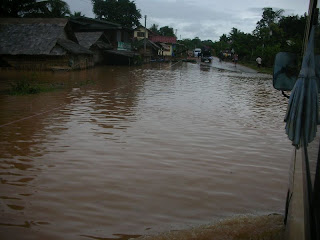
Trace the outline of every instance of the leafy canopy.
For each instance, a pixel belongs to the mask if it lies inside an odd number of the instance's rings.
[[[154,24],[148,29],[151,31],[156,34],[160,34],[159,31],[158,27],[160,27],[156,24]]]
[[[141,17],[140,10],[136,8],[136,4],[132,1],[128,0],[92,0],[93,6],[93,11],[97,18],[102,20],[106,20],[112,22],[117,23],[130,28],[135,27],[140,25],[139,20]]]
[[[43,1],[31,0],[2,0],[0,3],[0,16],[3,17],[42,17],[44,18],[65,17],[70,15],[70,11],[69,7],[67,3],[61,0],[47,0]]]
[[[159,30],[159,34],[163,36],[170,36],[175,37],[174,30],[174,29],[168,26],[163,26],[165,27],[161,27]]]

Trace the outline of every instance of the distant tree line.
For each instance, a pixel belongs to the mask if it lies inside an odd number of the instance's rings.
[[[169,36],[176,37],[174,31],[174,29],[172,27],[166,26],[158,28],[160,27],[156,24],[154,24],[148,29],[151,31],[156,34],[163,36]]]
[[[223,34],[218,41],[213,42],[209,40],[202,41],[197,37],[193,39],[184,39],[178,42],[185,44],[190,50],[199,47],[208,46],[215,50],[216,55],[221,51],[234,51],[239,55],[239,59],[247,62],[254,61],[259,56],[263,59],[264,66],[272,66],[276,53],[283,51],[297,53],[301,53],[303,43],[306,20],[306,15],[302,16],[294,15],[296,16],[282,16],[284,10],[275,11],[271,8],[263,8],[262,18],[257,22],[256,27],[252,33],[245,33],[236,28],[232,28],[229,34]]]
[[[234,51],[239,55],[239,59],[245,61],[254,61],[258,55],[262,57],[264,65],[268,66],[272,66],[276,52],[285,51],[297,53],[301,52],[303,43],[306,20],[306,14],[303,16],[283,16],[284,9],[275,11],[271,8],[263,8],[262,18],[257,22],[256,27],[252,33],[245,33],[236,28],[232,28],[228,34],[224,34],[220,36],[219,41],[206,40],[202,41],[198,36],[193,39],[185,39],[177,41],[190,50],[207,46],[214,50],[216,54],[222,51]],[[68,4],[62,0],[45,0],[41,1],[33,0],[0,0],[0,17],[61,17],[84,16],[79,12],[75,12],[71,14]],[[129,28],[140,26],[139,19],[142,17],[139,9],[137,9],[134,1],[126,0],[91,0],[93,5],[93,11],[97,18],[103,20],[118,23]],[[164,36],[175,36],[174,29],[168,26],[160,27],[154,23],[149,30],[155,33]]]

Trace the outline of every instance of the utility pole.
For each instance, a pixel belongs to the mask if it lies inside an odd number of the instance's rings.
[[[147,15],[145,15],[145,25],[144,40],[144,55],[146,55],[146,35],[147,31],[146,26]]]

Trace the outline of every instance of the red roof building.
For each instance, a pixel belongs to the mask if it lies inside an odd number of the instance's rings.
[[[176,44],[177,40],[176,37],[162,36],[150,36],[150,40],[154,42],[167,43]]]

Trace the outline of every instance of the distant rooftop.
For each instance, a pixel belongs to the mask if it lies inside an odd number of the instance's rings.
[[[162,36],[152,36],[151,35],[150,40],[154,42],[167,43],[171,43],[175,44],[177,41],[176,37]]]

